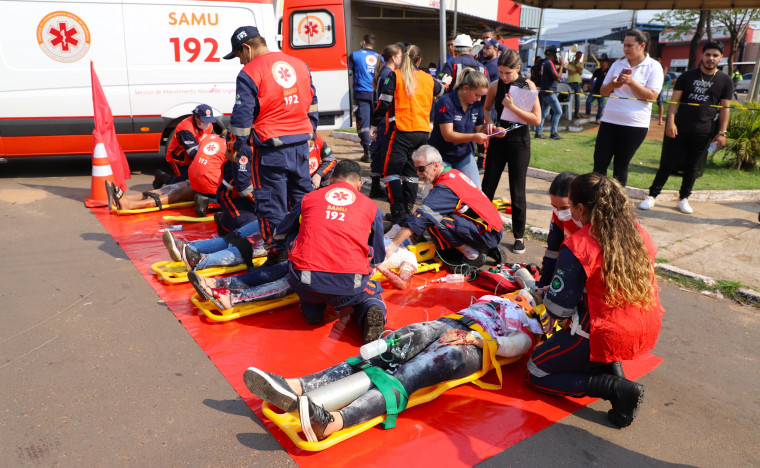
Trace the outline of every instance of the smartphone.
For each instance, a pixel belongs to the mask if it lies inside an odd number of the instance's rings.
[[[619,73],[622,75],[631,75],[632,73],[632,69],[630,68],[625,68]]]

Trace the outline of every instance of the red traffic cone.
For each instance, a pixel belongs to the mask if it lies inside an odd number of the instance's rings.
[[[85,199],[84,205],[89,208],[107,206],[108,204],[108,198],[105,186],[105,181],[108,180],[114,182],[113,174],[106,151],[105,146],[100,139],[93,150],[92,167],[91,196]]]

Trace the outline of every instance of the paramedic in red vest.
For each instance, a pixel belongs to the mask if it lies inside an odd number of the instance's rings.
[[[373,201],[361,193],[361,168],[357,161],[343,160],[336,164],[330,185],[308,194],[285,217],[276,230],[276,238],[289,241],[297,234],[289,256],[291,265],[288,280],[300,298],[302,314],[310,324],[322,324],[324,311],[329,304],[336,310],[352,306],[358,323],[363,330],[365,343],[377,339],[384,330],[386,308],[381,296],[382,288],[379,282],[369,280],[373,265],[382,263],[385,259],[382,213]]]
[[[571,184],[569,193],[572,219],[582,222],[582,228],[566,240],[559,253],[553,277],[543,302],[551,319],[548,324],[553,325],[554,319],[568,319],[570,325],[554,334],[534,351],[526,369],[526,380],[533,389],[552,394],[575,397],[596,397],[611,401],[612,408],[608,413],[609,420],[620,428],[630,425],[636,416],[644,393],[644,386],[621,376],[611,364],[623,360],[631,360],[652,350],[656,344],[664,312],[660,303],[654,270],[656,248],[650,236],[637,222],[624,188],[614,179],[592,173],[576,177]]]
[[[466,175],[445,165],[437,148],[425,144],[413,153],[413,159],[416,170],[422,182],[434,185],[420,207],[403,222],[401,229],[386,248],[386,255],[390,255],[408,238],[413,234],[420,236],[427,229],[438,252],[453,248],[461,251],[467,264],[477,267],[485,262],[485,254],[501,263],[506,259],[501,259],[498,248],[502,236],[503,222],[499,213],[491,202]]]
[[[349,57],[348,69],[353,75],[353,97],[356,108],[356,114],[357,128],[363,150],[362,162],[370,162],[370,148],[371,140],[369,135],[370,129],[370,118],[372,110],[373,88],[373,81],[377,65],[381,66],[379,54],[373,50],[375,43],[375,35],[371,33],[364,35],[361,49],[352,53]]]
[[[166,159],[172,169],[172,174],[168,174],[161,169],[156,172],[152,186],[157,189],[166,184],[172,184],[188,179],[188,169],[198,150],[198,142],[202,136],[213,133],[213,124],[216,120],[211,107],[205,104],[200,104],[193,110],[191,115],[180,122],[176,127],[167,148]]]
[[[378,104],[372,115],[371,139],[377,139],[377,126],[387,113],[389,120],[395,119],[395,127],[389,137],[383,165],[383,179],[387,186],[391,212],[387,219],[397,223],[401,221],[412,212],[416,199],[418,180],[411,158],[412,152],[427,142],[430,131],[430,115],[434,98],[442,95],[444,90],[443,85],[426,72],[418,69],[422,59],[420,47],[411,44],[404,53],[400,67],[392,72],[379,86]]]
[[[315,140],[309,140],[310,153],[309,154],[309,171],[313,188],[315,189],[329,185],[329,180],[333,170],[337,162],[331,149],[324,140],[321,135],[317,134]]]
[[[297,204],[312,188],[309,172],[309,147],[307,142],[317,130],[317,98],[308,66],[302,60],[277,52],[270,52],[255,26],[245,26],[237,29],[231,38],[232,50],[224,59],[237,57],[244,66],[236,80],[236,99],[230,119],[229,157],[240,164],[250,167],[252,177],[247,181],[239,181],[236,187],[240,195],[255,200],[255,211],[259,219],[262,236],[269,245],[268,266],[288,260],[284,245],[273,240],[274,230],[288,211],[288,207]]]

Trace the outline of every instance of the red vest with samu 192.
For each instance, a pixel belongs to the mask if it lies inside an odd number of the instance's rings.
[[[253,124],[253,128],[262,142],[285,135],[312,134],[313,130],[308,114],[313,98],[310,73],[305,63],[298,59],[279,52],[270,52],[256,57],[241,70],[249,75],[258,88],[257,99],[260,110]]]
[[[498,211],[490,200],[485,195],[466,175],[455,169],[451,169],[440,174],[434,183],[434,185],[442,184],[452,190],[462,202],[477,213],[486,224],[490,230],[500,231],[503,227],[503,221]]]
[[[301,271],[316,271],[367,275],[370,271],[369,238],[378,207],[373,201],[361,193],[348,183],[340,181],[305,195],[301,203],[301,223],[295,245],[289,257],[295,269]]]
[[[214,134],[205,135],[200,139],[198,150],[195,157],[188,168],[188,176],[191,187],[197,192],[205,194],[216,194],[218,188],[222,180],[222,167],[226,161],[226,141],[224,138]]]
[[[587,278],[585,286],[586,290],[585,296],[590,320],[589,340],[591,361],[608,363],[623,360],[630,360],[651,350],[655,347],[661,326],[662,316],[665,312],[660,302],[658,290],[654,273],[651,278],[653,294],[653,301],[647,309],[634,305],[615,307],[608,305],[605,301],[605,285],[602,274],[604,262],[601,245],[590,233],[591,225],[587,225],[565,240],[563,245],[568,247],[584,268]],[[653,264],[657,250],[650,236],[642,227],[637,226]]]

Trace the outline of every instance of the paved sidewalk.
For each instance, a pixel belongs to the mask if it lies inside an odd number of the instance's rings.
[[[738,281],[760,292],[760,225],[758,218],[760,191],[725,191],[695,192],[689,201],[695,212],[689,216],[676,209],[676,196],[671,192],[664,192],[657,200],[657,205],[649,211],[636,210],[641,223],[651,234],[659,250],[657,257],[676,267],[717,280]],[[547,230],[552,215],[548,197],[548,190],[552,176],[546,171],[530,169],[526,187],[528,204],[527,225]],[[338,158],[360,158],[360,146],[348,140],[329,138],[328,142]],[[510,261],[518,257],[520,261],[540,263],[543,250],[540,241],[529,240],[528,252],[522,255],[510,257]],[[502,177],[496,193],[497,197],[510,197],[506,174]],[[646,194],[642,189],[629,189],[629,194],[636,205]],[[511,233],[506,232],[502,242],[510,247],[513,240]],[[387,205],[379,204],[386,211]]]

